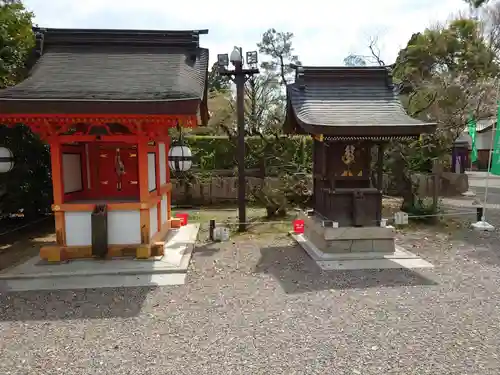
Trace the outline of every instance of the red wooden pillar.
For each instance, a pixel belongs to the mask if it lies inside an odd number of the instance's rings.
[[[160,153],[159,142],[155,142],[155,168],[156,174],[155,172],[156,184],[156,196],[158,197],[156,205],[157,209],[157,231],[160,232],[163,224],[161,219],[162,215],[162,203],[161,184],[161,180],[160,178],[161,174]]]
[[[62,172],[62,154],[61,145],[57,137],[54,137],[49,140],[51,159],[51,172],[53,188],[53,202],[54,200],[53,208],[55,220],[56,240],[58,245],[65,246],[66,244],[65,221],[64,212],[59,210],[61,205],[64,203],[64,190]]]
[[[170,169],[168,161],[168,155],[170,147],[170,137],[167,136],[165,139],[165,155],[166,175],[166,179],[167,183],[171,183],[170,173]],[[166,197],[167,195],[167,203],[166,201],[167,209],[167,220],[171,220],[171,199],[173,186],[171,184],[171,190],[167,192]]]
[[[150,244],[150,225],[149,202],[149,198],[150,196],[148,186],[148,141],[147,137],[139,137],[137,150],[138,158],[138,173],[140,202],[141,203],[140,210],[141,244]]]

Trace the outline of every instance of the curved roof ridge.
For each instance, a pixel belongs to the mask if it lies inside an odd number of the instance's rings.
[[[296,131],[298,126],[308,133],[341,136],[413,136],[428,132],[432,132],[435,128],[435,124],[423,122],[408,115],[394,89],[390,69],[385,67],[304,67],[296,66],[296,82],[287,86],[288,107],[285,128],[289,132],[292,128]]]
[[[392,76],[390,67],[384,66],[353,67],[339,66],[300,66],[294,65],[296,73],[296,81],[318,78],[325,79],[329,78],[334,79],[367,78],[369,77],[375,79],[385,79],[389,85],[392,85]]]
[[[188,47],[199,47],[199,35],[208,34],[208,30],[143,30],[121,29],[82,29],[34,27],[33,31],[38,38],[43,40],[43,45],[88,45],[117,44],[136,45],[136,44],[149,45],[172,45]]]

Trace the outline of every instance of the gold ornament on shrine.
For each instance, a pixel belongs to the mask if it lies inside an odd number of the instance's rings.
[[[343,164],[344,163],[347,167],[347,168],[342,174],[342,176],[353,176],[353,174],[351,170],[351,166],[355,161],[355,146],[353,145],[348,145],[345,147],[345,151],[342,157]],[[362,176],[362,171],[358,172],[358,176]]]

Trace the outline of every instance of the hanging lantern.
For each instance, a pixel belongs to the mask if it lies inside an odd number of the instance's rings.
[[[9,172],[13,169],[14,165],[14,159],[13,154],[10,149],[4,147],[0,147],[0,173],[5,173]]]
[[[169,168],[175,172],[186,172],[191,168],[192,164],[192,153],[189,147],[186,146],[180,142],[178,144],[174,144],[170,149],[168,154],[168,158]]]

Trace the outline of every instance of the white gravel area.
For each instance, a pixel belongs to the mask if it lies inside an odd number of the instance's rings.
[[[115,374],[217,374],[364,374],[482,374],[500,374],[500,256],[498,232],[481,234],[466,230],[451,234],[419,230],[399,237],[399,244],[434,264],[435,269],[322,272],[289,237],[272,235],[234,237],[233,241],[221,244],[200,244],[195,251],[186,286],[154,288],[128,288],[50,292],[25,292],[0,296],[0,374]]]

